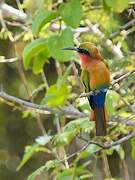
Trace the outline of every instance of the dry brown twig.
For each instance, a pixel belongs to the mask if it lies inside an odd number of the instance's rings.
[[[79,154],[83,151],[87,149],[87,148],[90,144],[94,144],[98,146],[100,148],[94,152],[94,154],[99,152],[110,148],[114,146],[119,145],[129,140],[134,137],[135,137],[135,131],[132,132],[126,136],[125,136],[118,140],[106,145],[106,144],[101,145],[100,143],[92,141],[87,141],[86,145],[85,145],[80,149],[76,152],[68,156],[67,156],[66,160],[67,160],[74,157],[75,156]],[[65,159],[64,159],[60,161],[65,161]]]

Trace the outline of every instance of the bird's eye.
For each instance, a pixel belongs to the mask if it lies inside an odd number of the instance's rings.
[[[83,54],[90,55],[89,51],[86,49],[82,48],[78,48],[78,52]]]

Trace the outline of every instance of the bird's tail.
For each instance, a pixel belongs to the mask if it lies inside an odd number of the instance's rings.
[[[99,136],[105,136],[107,131],[106,128],[106,123],[107,117],[104,104],[105,104],[105,100],[106,92],[103,92],[99,93],[97,95],[93,95],[88,98],[90,105],[92,109],[91,117],[93,121],[94,120],[95,121],[96,135]]]
[[[93,109],[94,115],[93,120],[95,121],[96,135],[97,136],[105,136],[106,134],[106,120],[105,107],[101,108],[97,108]]]

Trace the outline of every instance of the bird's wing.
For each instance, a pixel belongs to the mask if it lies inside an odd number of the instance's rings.
[[[90,83],[89,74],[87,70],[82,70],[81,75],[81,79],[83,83],[85,91],[86,92],[90,92],[90,86],[89,81]]]

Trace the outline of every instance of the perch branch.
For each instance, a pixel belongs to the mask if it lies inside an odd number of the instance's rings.
[[[132,74],[135,72],[135,67],[134,69],[125,74],[120,76],[120,77],[115,80],[113,80],[111,84],[110,89],[112,89],[112,85],[113,86],[117,83],[127,78]],[[82,93],[79,97],[79,98],[86,97],[87,97],[93,94],[93,91],[91,91],[87,93]]]
[[[12,18],[16,20],[17,21],[24,22],[22,23],[26,22],[27,16],[27,14],[9,5],[5,3],[1,2],[0,3],[0,9],[4,18],[6,19],[9,18],[11,19]]]

